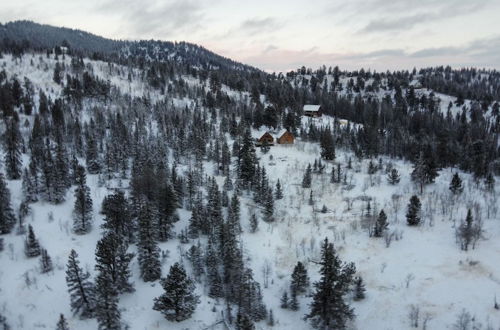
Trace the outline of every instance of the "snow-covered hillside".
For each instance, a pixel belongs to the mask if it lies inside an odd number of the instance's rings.
[[[497,193],[500,189],[499,177],[491,190],[468,173],[452,168],[443,168],[434,182],[425,186],[422,195],[411,177],[413,166],[409,161],[382,156],[372,159],[362,159],[346,148],[337,147],[335,161],[321,160],[324,169],[320,169],[321,149],[319,143],[307,140],[304,133],[312,123],[319,128],[333,127],[333,118],[325,116],[317,119],[302,118],[294,145],[273,145],[269,151],[257,149],[256,154],[273,188],[280,180],[284,197],[274,201],[274,222],[263,222],[262,206],[255,202],[254,193],[243,189],[240,196],[242,232],[239,236],[245,265],[253,270],[253,277],[260,284],[266,309],[273,312],[274,324],[267,319],[255,323],[256,329],[310,330],[311,325],[304,317],[309,311],[314,285],[298,297],[299,310],[282,309],[280,300],[284,292],[289,290],[292,270],[299,261],[305,264],[312,283],[320,279],[321,242],[326,238],[330,240],[343,261],[356,263],[356,276],[362,276],[366,286],[366,298],[356,302],[350,293],[346,299],[356,314],[349,326],[354,329],[411,329],[410,312],[419,311],[419,329],[452,329],[463,310],[474,316],[475,329],[496,329],[500,327],[500,312],[494,308],[496,296],[500,296],[500,205]],[[93,228],[89,234],[78,235],[73,232],[74,184],[66,193],[64,202],[57,205],[43,201],[34,202],[23,224],[32,226],[41,246],[47,250],[54,264],[52,271],[41,275],[39,258],[26,258],[24,251],[25,235],[16,230],[3,236],[3,249],[0,253],[0,312],[14,329],[53,329],[60,315],[64,314],[71,329],[97,329],[96,319],[81,319],[72,313],[65,275],[69,252],[73,249],[78,253],[81,266],[90,272],[92,281],[97,277],[95,255],[96,245],[105,231],[101,226],[104,222],[101,206],[103,198],[120,188],[130,195],[129,184],[132,169],[128,168],[121,173],[86,174],[93,205]],[[193,168],[203,167],[203,177],[214,176],[222,192],[226,177],[209,154],[222,147],[213,145],[220,138],[230,146],[238,139],[221,129],[232,124],[224,114],[234,112],[238,122],[242,120],[238,111],[250,105],[249,92],[233,90],[226,86],[220,88],[229,98],[226,108],[209,109],[202,98],[211,89],[202,79],[188,75],[176,78],[182,80],[187,93],[178,92],[178,86],[161,90],[150,88],[140,69],[84,59],[87,70],[111,85],[115,90],[109,100],[84,100],[81,112],[67,113],[68,117],[78,114],[85,124],[98,117],[97,107],[106,116],[119,112],[126,118],[132,142],[141,147],[137,140],[158,141],[167,146],[166,168],[175,167],[181,177],[187,178]],[[121,294],[119,301],[122,322],[132,329],[224,329],[229,305],[222,299],[210,298],[205,276],[195,283],[200,302],[191,318],[181,322],[168,322],[160,312],[153,310],[154,299],[164,293],[159,281],[143,282],[137,255],[129,265],[135,292]],[[7,79],[30,80],[36,92],[34,113],[38,112],[38,91],[42,90],[53,100],[63,96],[62,86],[52,81],[56,60],[41,54],[26,54],[19,60],[6,53],[0,60],[0,68],[6,71]],[[162,277],[166,277],[173,263],[182,262],[191,277],[195,273],[186,252],[199,241],[204,250],[208,240],[206,235],[189,239],[181,235],[157,244],[162,252],[161,263]],[[465,219],[470,208],[476,222],[482,222],[483,234],[474,249],[461,250],[456,237],[457,229]],[[189,135],[201,122],[207,125],[204,137],[209,141],[207,153],[200,161],[182,153],[186,146],[197,143],[196,136]],[[408,227],[406,220],[407,205],[412,195],[418,195],[422,204],[422,224]],[[387,215],[389,225],[386,237],[376,238],[369,235],[375,218],[382,209]],[[12,206],[16,213],[25,197],[20,180],[8,180]],[[179,220],[172,229],[178,235],[188,228],[192,214],[186,205],[178,210]],[[463,193],[454,196],[448,188],[455,172],[463,179]],[[176,123],[194,118],[185,131],[164,124],[172,112]],[[20,115],[28,121],[28,126],[22,129],[24,143],[27,147],[33,122],[33,115]],[[302,183],[306,168],[314,163],[311,188],[303,188]],[[392,167],[399,171],[402,180],[393,186],[385,178]],[[236,179],[238,150],[231,155],[230,176]],[[151,105],[134,108],[126,100],[137,100],[148,97]],[[250,219],[254,213],[259,217],[258,229],[252,233]],[[331,182],[332,170],[337,171],[338,164],[342,172],[339,182]],[[443,112],[452,97],[438,94]],[[26,147],[23,153],[23,167],[28,167],[30,158]],[[99,149],[104,153],[112,147],[99,140]],[[103,137],[110,137],[110,121],[103,128]],[[196,187],[203,195],[203,202],[208,203],[205,187]],[[256,138],[269,128],[252,129]],[[72,57],[57,60],[69,68]],[[129,251],[137,254],[137,244],[130,244]],[[85,156],[78,156],[79,164],[86,164]],[[152,107],[165,101],[169,107]],[[375,168],[369,174],[370,161]],[[238,306],[231,304],[234,315]],[[237,192],[227,191],[230,197]]]

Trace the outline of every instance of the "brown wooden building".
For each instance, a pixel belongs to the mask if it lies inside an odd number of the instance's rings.
[[[260,146],[264,144],[270,145],[274,145],[274,138],[269,132],[265,132],[261,137],[257,139],[256,144],[256,146]]]
[[[280,144],[293,144],[295,139],[292,133],[285,129],[281,131],[280,131],[277,136],[277,143]]]
[[[307,104],[303,106],[303,111],[305,116],[314,117],[320,117],[322,116],[321,107],[320,105],[315,105]]]

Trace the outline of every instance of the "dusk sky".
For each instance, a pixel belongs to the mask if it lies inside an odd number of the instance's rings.
[[[286,71],[303,66],[316,68],[321,65],[332,66],[337,65],[346,69],[369,68],[379,70],[405,69],[448,64],[455,67],[471,66],[488,67],[500,69],[500,0],[475,1],[471,0],[366,0],[341,1],[337,0],[273,0],[236,1],[232,0],[140,0],[44,0],[2,0],[0,4],[0,22],[27,19],[42,23],[85,30],[101,36],[118,39],[158,39],[176,41],[187,41],[199,44],[221,55],[270,71]]]

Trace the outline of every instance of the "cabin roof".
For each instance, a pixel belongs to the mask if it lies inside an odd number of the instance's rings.
[[[283,129],[279,131],[277,135],[277,138],[281,138],[287,131],[286,129]]]
[[[265,132],[259,137],[262,138],[267,135],[268,135],[272,137],[273,137],[272,134],[271,135],[268,131],[266,132]]]
[[[303,106],[303,109],[304,111],[317,112],[320,110],[320,105],[317,105],[307,104]]]

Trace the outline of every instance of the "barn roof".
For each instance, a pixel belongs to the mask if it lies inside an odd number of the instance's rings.
[[[320,105],[317,105],[307,104],[303,106],[303,110],[305,111],[316,112],[320,110]]]

